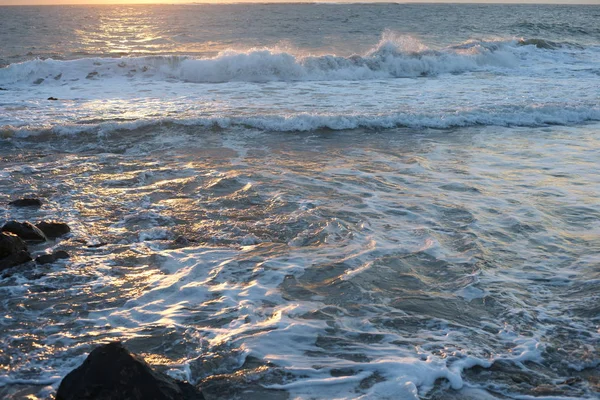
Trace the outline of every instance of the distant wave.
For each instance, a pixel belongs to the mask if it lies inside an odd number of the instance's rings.
[[[519,107],[490,110],[483,109],[463,112],[436,114],[432,113],[412,114],[366,115],[335,115],[301,114],[288,116],[274,115],[261,115],[253,117],[223,117],[219,116],[183,119],[165,118],[141,120],[127,122],[111,121],[99,122],[91,124],[77,124],[39,127],[29,126],[16,127],[10,126],[0,126],[0,138],[55,135],[64,136],[83,134],[99,134],[103,137],[108,134],[121,131],[130,131],[163,126],[180,126],[203,127],[209,129],[233,129],[237,128],[279,132],[299,132],[323,129],[335,130],[368,129],[388,129],[402,127],[417,128],[449,129],[458,127],[481,126],[516,126],[531,127],[551,125],[570,125],[600,120],[600,105],[593,105],[586,107],[565,107],[557,104],[557,106]]]
[[[550,32],[562,35],[567,34],[578,36],[595,36],[600,34],[600,27],[596,26],[597,27],[590,26],[586,27],[573,25],[572,22],[563,21],[559,22],[539,22],[523,21],[513,25],[512,27],[521,30],[533,32]]]
[[[524,54],[561,48],[561,44],[539,39],[495,41],[471,41],[439,50],[431,50],[413,38],[387,33],[382,38],[378,45],[366,54],[346,57],[331,55],[296,55],[274,49],[252,49],[244,52],[229,50],[213,58],[200,59],[184,56],[157,56],[122,58],[86,58],[68,61],[46,60],[34,60],[16,64],[0,69],[0,85],[29,84],[33,85],[72,84],[85,82],[89,80],[116,79],[172,80],[197,83],[214,83],[234,81],[260,82],[273,81],[365,80],[425,76],[473,71],[489,68],[515,68]]]

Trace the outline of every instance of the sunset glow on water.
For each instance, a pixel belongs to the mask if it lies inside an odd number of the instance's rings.
[[[600,179],[597,172],[600,155],[600,8],[581,5],[394,4],[174,4],[90,6],[0,7],[0,225],[10,221],[62,221],[70,227],[69,234],[27,246],[32,259],[64,250],[70,255],[46,264],[32,261],[6,269],[0,251],[0,398],[53,399],[62,379],[100,345],[117,340],[161,372],[199,387],[207,399],[594,399],[600,397],[600,296]],[[15,207],[8,202],[25,198],[41,199],[42,207]]]

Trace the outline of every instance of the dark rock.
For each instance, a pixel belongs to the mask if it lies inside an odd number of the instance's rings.
[[[8,89],[0,87],[0,91],[7,91]]]
[[[55,400],[192,400],[203,400],[204,398],[201,392],[188,383],[177,380],[155,371],[140,357],[132,354],[118,342],[100,346],[92,351],[81,366],[70,372],[61,382]]]
[[[101,243],[87,245],[87,248],[99,248],[107,245],[109,243],[105,242],[99,242]]]
[[[54,262],[57,260],[55,256],[52,254],[47,254],[39,256],[35,259],[36,264],[49,264]]]
[[[47,240],[46,236],[44,234],[40,229],[28,222],[21,223],[13,220],[8,222],[0,229],[4,232],[10,232],[18,236],[22,239],[31,242],[43,242]]]
[[[53,101],[57,101],[59,99],[54,97],[49,97],[47,100]]]
[[[98,72],[94,71],[95,72],[90,72],[86,77],[86,79],[94,79],[97,75],[98,77]]]
[[[36,79],[33,83],[36,85],[38,85],[44,82],[44,79],[43,78],[40,78]]]
[[[66,251],[62,250],[59,250],[55,252],[52,254],[58,258],[56,259],[66,259],[70,258],[70,256]]]
[[[563,47],[558,43],[547,40],[541,39],[520,39],[517,43],[517,45],[522,46],[531,45],[535,46],[540,49],[549,49],[551,50]]]
[[[51,254],[47,254],[39,256],[35,259],[36,263],[41,264],[50,264],[55,262],[60,259],[66,259],[70,258],[70,255],[65,251],[60,250]]]
[[[7,232],[0,232],[0,270],[6,269],[15,266],[22,264],[31,260],[31,256],[27,250],[27,246],[23,240],[14,234]]]
[[[189,238],[182,236],[178,236],[173,242],[173,244],[177,247],[184,247],[191,246],[199,242],[195,239]]]
[[[42,201],[38,199],[34,198],[23,198],[21,199],[15,200],[10,202],[9,204],[10,206],[19,207],[41,207],[42,205]]]
[[[69,226],[65,223],[53,221],[43,221],[35,225],[37,228],[43,232],[45,236],[53,239],[65,235],[71,231]]]

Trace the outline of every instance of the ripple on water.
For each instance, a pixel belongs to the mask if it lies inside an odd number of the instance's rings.
[[[0,395],[7,397],[50,394],[67,371],[77,365],[95,344],[118,338],[172,376],[202,384],[207,394],[222,398],[239,396],[253,389],[255,398],[388,396],[392,393],[435,398],[491,398],[533,396],[593,398],[598,392],[598,270],[597,177],[587,165],[596,154],[560,145],[562,165],[550,164],[521,152],[523,135],[509,128],[464,130],[460,136],[430,134],[410,136],[405,130],[366,135],[359,131],[332,134],[337,140],[324,140],[317,136],[248,133],[238,136],[207,132],[201,137],[189,131],[178,145],[171,142],[147,151],[153,136],[143,131],[141,142],[124,137],[116,153],[103,148],[78,153],[79,140],[63,143],[77,155],[65,155],[32,141],[29,155],[1,154],[6,166],[0,180],[0,202],[35,192],[47,201],[39,211],[2,210],[2,219],[63,219],[72,226],[72,237],[50,245],[68,249],[72,259],[22,272],[14,271],[0,280],[2,326],[6,340],[2,345]],[[566,140],[560,127],[542,131],[531,129],[527,141],[533,154],[552,143]],[[568,141],[588,140],[587,148],[599,148],[594,131],[578,128]],[[537,196],[536,181],[549,193],[559,189],[562,196]],[[569,175],[569,180],[557,179],[558,169]],[[503,160],[490,169],[489,159]]]

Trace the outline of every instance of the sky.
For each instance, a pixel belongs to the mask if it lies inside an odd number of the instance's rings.
[[[148,4],[152,3],[171,4],[181,4],[197,2],[214,3],[247,2],[258,2],[262,3],[269,2],[286,2],[286,0],[191,0],[0,0],[0,5],[39,5],[62,4]],[[403,3],[418,2],[422,3],[427,2],[436,3],[440,2],[459,3],[535,3],[548,4],[552,3],[561,4],[593,4],[600,5],[600,0],[396,0],[395,2]],[[313,2],[313,0],[288,0],[291,2]],[[335,2],[357,2],[357,0],[333,0]],[[361,2],[378,2],[378,0],[358,0]],[[320,0],[314,0],[314,2],[319,2]],[[331,0],[321,0],[326,2]]]

